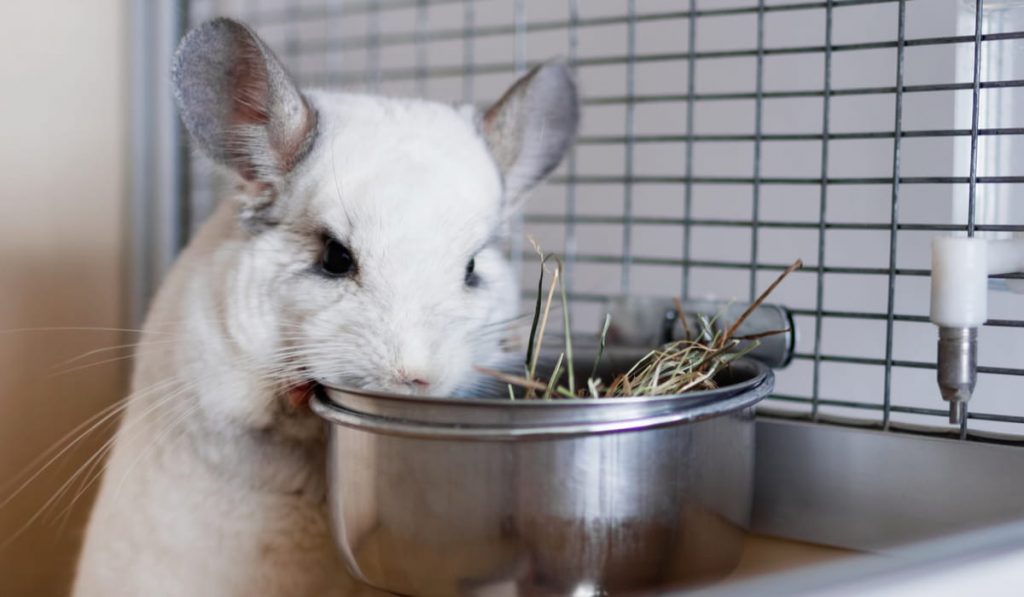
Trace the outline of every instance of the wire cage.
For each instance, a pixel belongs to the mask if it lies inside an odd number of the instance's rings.
[[[548,57],[563,55],[575,71],[582,93],[582,131],[576,150],[527,205],[521,224],[546,248],[565,254],[574,324],[582,334],[598,329],[608,297],[642,295],[751,299],[797,256],[806,262],[771,299],[792,308],[799,331],[794,364],[778,373],[776,393],[764,407],[773,414],[897,431],[929,429],[936,434],[969,439],[1010,439],[1024,435],[1024,328],[1018,295],[991,292],[991,319],[980,332],[979,385],[962,429],[949,429],[935,383],[935,328],[927,321],[931,237],[943,234],[1024,234],[1024,190],[1024,2],[1001,0],[568,0],[190,0],[180,4],[183,25],[223,14],[240,18],[258,30],[303,84],[480,103],[495,99],[519,72]],[[216,177],[204,162],[192,160],[184,213],[187,230],[202,219],[217,195]],[[523,261],[523,281],[536,281],[536,259],[516,234],[511,251]]]

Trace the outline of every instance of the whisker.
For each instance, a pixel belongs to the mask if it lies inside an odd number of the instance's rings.
[[[59,450],[16,489],[0,502],[0,508],[6,506],[32,482],[36,479],[58,459],[96,430],[101,425],[126,409],[130,401],[152,392],[159,391],[172,380],[165,380],[130,395],[106,407],[74,428],[31,462],[6,485],[10,486],[26,475],[42,460],[55,450]],[[59,445],[68,442],[62,449]]]
[[[95,459],[101,456],[118,438],[119,432],[105,442],[103,446],[98,450],[84,463],[78,469],[75,474],[65,481],[58,489],[22,526],[0,543],[0,549],[4,549],[9,546],[49,510],[53,504],[63,496],[88,465]],[[183,388],[158,400],[139,417],[143,418],[148,413],[178,397],[183,391],[197,384],[193,382],[187,382]],[[80,436],[75,443],[81,440]],[[176,379],[172,381],[182,381]]]
[[[64,376],[73,373],[104,365],[111,364],[121,361],[133,359],[135,355],[131,353],[128,354],[79,365],[67,368],[51,373],[47,378],[52,379]]]
[[[112,346],[107,346],[90,350],[86,352],[51,366],[54,368],[71,364],[80,361],[93,355],[116,350],[154,345],[169,345],[178,341],[178,338],[155,341],[145,341],[121,344]]]
[[[6,335],[19,333],[38,332],[85,331],[117,332],[124,333],[137,333],[141,334],[144,330],[136,328],[127,328],[96,326],[45,326],[43,327],[29,327],[4,329],[0,330],[0,335]]]
[[[75,480],[81,477],[84,481],[88,477],[82,477],[86,470],[93,470],[97,464],[103,462],[104,455],[108,454],[119,439],[120,435],[125,434],[127,429],[131,426],[131,421],[121,427],[118,434],[113,435],[82,464],[72,476],[63,483],[37,514],[41,514],[45,512],[50,504],[55,503],[71,490]],[[134,423],[139,424],[150,414],[175,399],[195,384],[187,384],[182,388],[158,400],[143,412]],[[73,507],[75,499],[68,504],[67,509]],[[63,510],[52,517],[55,519],[64,512]],[[93,480],[86,485],[85,489],[92,484]],[[84,490],[76,495],[80,497]]]
[[[164,429],[139,455],[126,469],[113,493],[113,500],[117,500],[129,475],[140,462],[153,451],[160,442],[169,440],[170,437],[176,426],[185,422],[199,408],[197,404],[193,404],[188,408],[184,409],[178,416],[172,420],[170,424],[166,425]]]

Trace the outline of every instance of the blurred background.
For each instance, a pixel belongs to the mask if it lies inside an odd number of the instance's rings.
[[[128,364],[119,362],[54,375],[77,364],[61,365],[65,360],[94,349],[130,341],[117,329],[131,324],[125,310],[129,173],[129,4],[121,0],[0,3],[0,96],[0,322],[0,543],[0,595],[65,595],[90,499],[81,498],[78,507],[62,512],[81,487],[74,483],[61,503],[30,523],[69,478],[104,442],[112,430],[108,425],[88,436],[9,503],[6,498],[25,480],[18,473],[39,470],[41,462],[29,465],[69,431],[124,394]]]
[[[0,9],[0,78],[3,82],[0,154],[0,371],[0,589],[1,594],[62,595],[65,591],[101,458],[92,458],[108,438],[114,421],[104,422],[45,467],[47,450],[124,394],[133,330],[173,257],[210,210],[225,182],[184,140],[169,94],[167,64],[179,37],[190,25],[217,15],[233,16],[253,25],[303,84],[482,104],[496,98],[526,67],[553,56],[567,56],[576,71],[584,102],[581,140],[574,153],[531,200],[520,224],[548,249],[568,256],[574,327],[584,334],[597,329],[609,297],[651,295],[749,300],[798,256],[806,263],[772,298],[794,310],[799,336],[794,363],[778,375],[777,393],[764,408],[779,416],[968,440],[1019,437],[1024,429],[1024,344],[1019,297],[1003,291],[1007,280],[994,281],[990,324],[981,329],[981,377],[966,428],[949,429],[935,385],[935,328],[927,321],[931,237],[967,231],[968,197],[974,193],[979,234],[1006,238],[1024,230],[1024,209],[1010,199],[1024,184],[1024,9],[1021,2],[948,0],[325,0],[54,0],[46,3],[5,3]],[[536,264],[517,233],[509,246],[527,282],[536,280]],[[974,33],[982,34],[976,74]],[[971,137],[978,139],[978,160],[971,160]]]

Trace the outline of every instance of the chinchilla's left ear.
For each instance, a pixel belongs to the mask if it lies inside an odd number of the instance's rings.
[[[182,120],[196,142],[213,159],[231,168],[248,181],[272,185],[292,170],[311,148],[316,134],[316,112],[271,51],[256,34],[243,24],[223,17],[199,25],[184,37],[174,58],[172,80]]]
[[[576,87],[568,68],[562,61],[550,61],[535,67],[520,79],[492,106],[484,113],[481,125],[484,138],[503,176],[506,202],[515,207],[527,192],[537,184],[557,166],[575,139],[579,120],[579,113]]]

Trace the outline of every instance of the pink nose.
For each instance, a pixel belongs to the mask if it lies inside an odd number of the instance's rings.
[[[410,386],[417,391],[424,391],[430,387],[431,383],[425,374],[414,372],[407,373],[403,372],[399,377],[400,382],[408,386]]]

